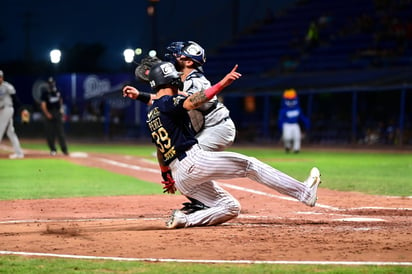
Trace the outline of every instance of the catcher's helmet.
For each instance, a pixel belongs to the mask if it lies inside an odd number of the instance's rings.
[[[169,62],[161,62],[156,64],[151,68],[148,76],[152,89],[156,91],[166,86],[173,86],[182,89],[183,84],[180,78],[180,73],[176,71],[176,70],[173,64]]]
[[[168,46],[165,48],[170,52],[165,54],[166,59],[174,63],[176,59],[182,56],[189,58],[195,62],[198,66],[202,66],[206,61],[206,57],[204,49],[198,44],[196,42],[190,41],[186,41],[188,42],[173,42]]]

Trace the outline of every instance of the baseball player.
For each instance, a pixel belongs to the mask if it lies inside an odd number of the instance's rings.
[[[236,136],[236,128],[234,123],[230,117],[229,111],[224,104],[218,101],[216,96],[198,108],[189,111],[191,122],[200,146],[204,149],[210,151],[221,151],[233,144]],[[185,42],[173,42],[167,46],[167,52],[165,56],[167,60],[174,64],[176,69],[182,74],[180,76],[184,86],[180,88],[180,93],[186,96],[209,88],[211,85],[210,81],[205,77],[202,66],[206,63],[205,51],[200,45],[192,41]],[[155,94],[146,93],[130,88],[130,92],[132,92],[137,96],[132,99],[137,99],[149,105],[155,97]],[[205,207],[190,197],[191,203],[184,203],[185,209],[190,211]],[[165,180],[165,173],[163,170],[162,175]]]
[[[7,135],[12,145],[14,152],[15,153],[8,156],[12,159],[24,158],[24,154],[20,145],[20,143],[15,131],[13,123],[14,108],[13,103],[18,101],[18,97],[16,95],[16,91],[13,85],[6,81],[4,81],[4,76],[3,71],[0,70],[0,143],[6,131]]]
[[[182,85],[179,73],[171,62],[162,62],[153,66],[149,74],[150,83],[156,94],[156,98],[149,110],[147,117],[147,125],[151,133],[152,140],[157,148],[158,161],[164,167],[170,167],[176,182],[171,181],[167,187],[178,190],[185,196],[194,198],[208,207],[188,214],[175,209],[166,224],[166,228],[180,228],[196,226],[217,225],[228,221],[238,216],[240,212],[240,204],[235,198],[216,183],[213,179],[226,179],[246,177],[274,189],[283,194],[293,197],[309,206],[314,206],[317,199],[317,190],[320,183],[320,171],[316,168],[312,168],[308,179],[303,183],[260,161],[255,158],[232,152],[218,151],[205,151],[198,143],[189,118],[188,111],[196,108],[213,98],[223,89],[241,76],[236,70],[238,65],[218,83],[207,89],[193,94],[188,97],[178,94],[178,88]],[[127,86],[123,90],[125,96],[129,96]]]
[[[289,153],[291,150],[295,153],[299,153],[301,148],[301,130],[299,122],[303,123],[306,129],[308,129],[310,125],[309,119],[302,113],[302,109],[300,108],[298,96],[294,89],[287,89],[283,94],[279,116],[279,121],[278,125],[282,133],[282,138],[284,146],[286,153]]]
[[[231,120],[229,110],[225,107],[223,103],[219,102],[216,96],[203,105],[196,109],[190,111],[189,113],[199,144],[203,149],[211,151],[221,151],[233,144],[236,134],[235,123]],[[205,51],[200,45],[192,41],[185,42],[173,42],[165,48],[169,51],[165,55],[166,59],[175,65],[176,69],[181,73],[181,79],[183,83],[180,94],[189,95],[209,88],[211,84],[204,75],[202,67],[206,61]],[[131,86],[127,88],[136,95],[132,98],[138,100],[150,105],[156,95],[139,91]]]
[[[44,115],[45,121],[45,127],[48,147],[49,147],[51,156],[55,156],[57,152],[55,143],[57,137],[61,150],[64,155],[68,155],[68,150],[64,131],[63,122],[63,117],[62,108],[63,102],[62,97],[56,86],[55,81],[51,76],[48,80],[48,89],[43,92],[41,96],[41,108]]]

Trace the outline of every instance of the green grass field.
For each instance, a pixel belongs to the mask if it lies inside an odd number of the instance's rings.
[[[231,150],[255,157],[303,181],[312,166],[317,166],[321,170],[323,183],[320,187],[343,191],[356,191],[375,195],[412,196],[412,153],[346,152],[308,150],[298,154],[285,154],[280,148],[243,148],[234,146]],[[157,184],[138,180],[132,177],[113,173],[99,169],[79,166],[60,159],[27,159],[21,160],[0,159],[0,200],[98,196],[159,194],[163,192]],[[39,259],[14,256],[0,256],[0,273],[53,273],[57,272],[72,273],[162,273],[166,271],[170,273],[327,273],[409,273],[412,268],[393,266],[365,266],[359,267],[325,266],[275,265],[217,265],[162,263],[122,262],[61,259]],[[87,144],[75,143],[70,145],[70,152],[88,152],[111,153],[146,157],[154,161],[152,145]],[[23,148],[45,150],[44,144],[30,143]]]

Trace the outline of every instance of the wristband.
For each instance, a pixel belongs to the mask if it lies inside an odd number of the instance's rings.
[[[211,99],[223,89],[222,85],[219,83],[216,84],[209,88],[204,91],[205,95],[209,100]]]
[[[171,169],[167,166],[160,166],[161,173],[162,172],[167,172]]]
[[[151,94],[149,93],[144,92],[140,92],[137,98],[135,99],[138,100],[146,104],[148,104],[150,102],[151,98]]]

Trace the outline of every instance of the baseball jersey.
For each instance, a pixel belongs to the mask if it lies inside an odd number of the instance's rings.
[[[49,111],[53,111],[60,110],[61,104],[61,94],[57,90],[53,90],[51,91],[44,91],[41,96],[41,101],[42,101],[46,102],[47,108]]]
[[[207,127],[213,126],[219,123],[224,119],[229,118],[229,111],[222,103],[218,102],[217,96],[214,96],[213,98],[198,108],[196,109],[202,112],[205,117],[204,126]],[[183,91],[190,95],[196,92],[205,90],[211,86],[210,80],[207,80],[203,73],[197,70],[193,70],[187,77],[184,82],[184,86]]]
[[[2,84],[0,84],[0,109],[6,107],[6,106],[11,107],[13,106],[13,102],[12,95],[16,94],[16,91],[14,87],[9,83],[5,81],[4,80]]]
[[[183,156],[188,149],[198,142],[196,138],[195,138],[193,129],[191,127],[190,119],[186,109],[183,106],[186,97],[181,95],[167,96],[167,95],[155,100],[149,109],[146,122],[151,134],[152,141],[157,147],[162,154],[163,159],[166,165],[167,165],[175,159]]]
[[[305,127],[309,127],[309,120],[302,112],[301,108],[297,105],[296,106],[290,107],[284,107],[280,109],[279,120],[280,127],[283,123],[287,123],[292,124],[299,123],[300,120],[304,123]]]

